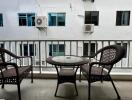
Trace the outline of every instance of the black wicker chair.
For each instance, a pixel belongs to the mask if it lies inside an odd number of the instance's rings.
[[[31,73],[31,81],[33,84],[33,76],[32,61],[32,57],[28,56],[28,57],[17,56],[9,51],[5,49],[1,48],[0,49],[0,72],[1,70],[0,77],[0,83],[2,86],[3,89],[4,87],[4,85],[7,84],[17,85],[18,91],[19,100],[21,100],[21,97],[20,84],[22,82],[23,78],[27,77],[30,71]],[[22,64],[24,59],[28,59],[27,63],[29,64],[26,66],[22,66]],[[6,60],[5,58],[6,56]],[[29,62],[30,60],[30,64]],[[7,60],[8,59],[10,60]]]
[[[120,100],[120,97],[118,92],[116,88],[110,75],[110,73],[113,67],[113,65],[120,61],[124,56],[125,54],[125,50],[122,46],[116,45],[109,45],[111,46],[107,46],[103,48],[98,51],[97,52],[96,54],[90,57],[90,58],[94,58],[95,57],[96,59],[99,58],[99,61],[92,62],[86,65],[86,64],[82,66],[81,65],[81,70],[84,76],[87,78],[88,82],[88,100],[90,100],[91,83],[98,81],[102,81],[100,82],[107,81],[111,81],[112,84],[117,95],[117,98]]]

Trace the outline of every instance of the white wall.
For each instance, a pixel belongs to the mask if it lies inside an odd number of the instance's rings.
[[[9,2],[8,0],[0,0],[0,13],[3,13],[4,21],[4,27],[0,27],[0,40],[8,39],[15,40],[24,39],[28,40],[28,39],[32,40],[45,39],[58,39],[56,40],[63,39],[69,39],[73,40],[77,39],[94,40],[114,40],[120,39],[125,40],[131,40],[132,35],[132,25],[131,27],[132,21],[132,16],[131,14],[130,21],[130,26],[117,26],[115,25],[116,21],[116,11],[121,10],[128,10],[132,11],[132,0],[97,0],[93,3],[89,2],[90,1],[84,2],[81,0],[37,0],[37,3],[36,0],[14,0]],[[45,31],[40,31],[35,27],[21,26],[21,28],[18,24],[18,13],[31,13],[29,12],[34,12],[39,16],[47,16],[49,11],[50,12],[66,12],[66,26],[62,27],[48,27],[47,30],[47,35]],[[84,18],[84,11],[86,10],[92,10],[99,11],[99,26],[95,26],[94,29],[94,33],[90,34],[87,34],[83,32]]]

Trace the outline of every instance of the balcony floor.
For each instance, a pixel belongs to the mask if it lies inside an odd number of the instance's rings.
[[[79,82],[77,79],[77,86],[79,94],[79,96],[73,96],[74,94],[74,85],[70,84],[66,84],[60,85],[59,89],[58,90],[58,95],[65,96],[69,97],[67,98],[62,98],[54,97],[54,93],[56,88],[57,80],[45,79],[34,79],[34,83],[32,84],[31,84],[29,79],[26,79],[22,81],[21,86],[21,90],[22,100],[87,100],[87,93],[88,95],[87,86],[87,81],[85,81]],[[92,84],[92,90],[91,92],[92,100],[116,100],[116,95],[114,90],[110,82],[105,82],[102,84],[99,82]],[[120,95],[122,99],[123,100],[132,100],[132,94],[131,96],[132,90],[132,81],[116,81],[115,84],[118,89]],[[18,100],[17,93],[17,87],[14,85],[5,85],[5,89],[0,89],[0,99],[3,98],[7,100]]]

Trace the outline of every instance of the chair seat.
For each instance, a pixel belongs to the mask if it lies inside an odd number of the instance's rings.
[[[107,71],[103,70],[103,68],[101,67],[93,66],[91,70],[91,75],[107,75],[108,74]],[[81,70],[86,73],[88,74],[89,73],[89,69],[90,67],[86,64],[82,66],[81,65]]]
[[[3,71],[3,74],[5,78],[8,77],[6,78],[12,77],[16,77],[17,75],[16,76],[16,72],[15,68],[10,68],[10,69]],[[31,67],[29,66],[23,66],[18,68],[18,72],[20,76],[24,74],[24,73],[29,71]]]
[[[60,69],[59,75],[62,76],[74,76],[75,74],[74,70],[72,69],[71,69],[64,68]]]

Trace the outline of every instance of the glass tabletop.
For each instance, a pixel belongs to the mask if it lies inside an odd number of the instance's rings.
[[[57,57],[53,57],[52,60],[56,62],[65,63],[75,63],[83,61],[84,60],[80,57],[74,56],[55,56]]]

